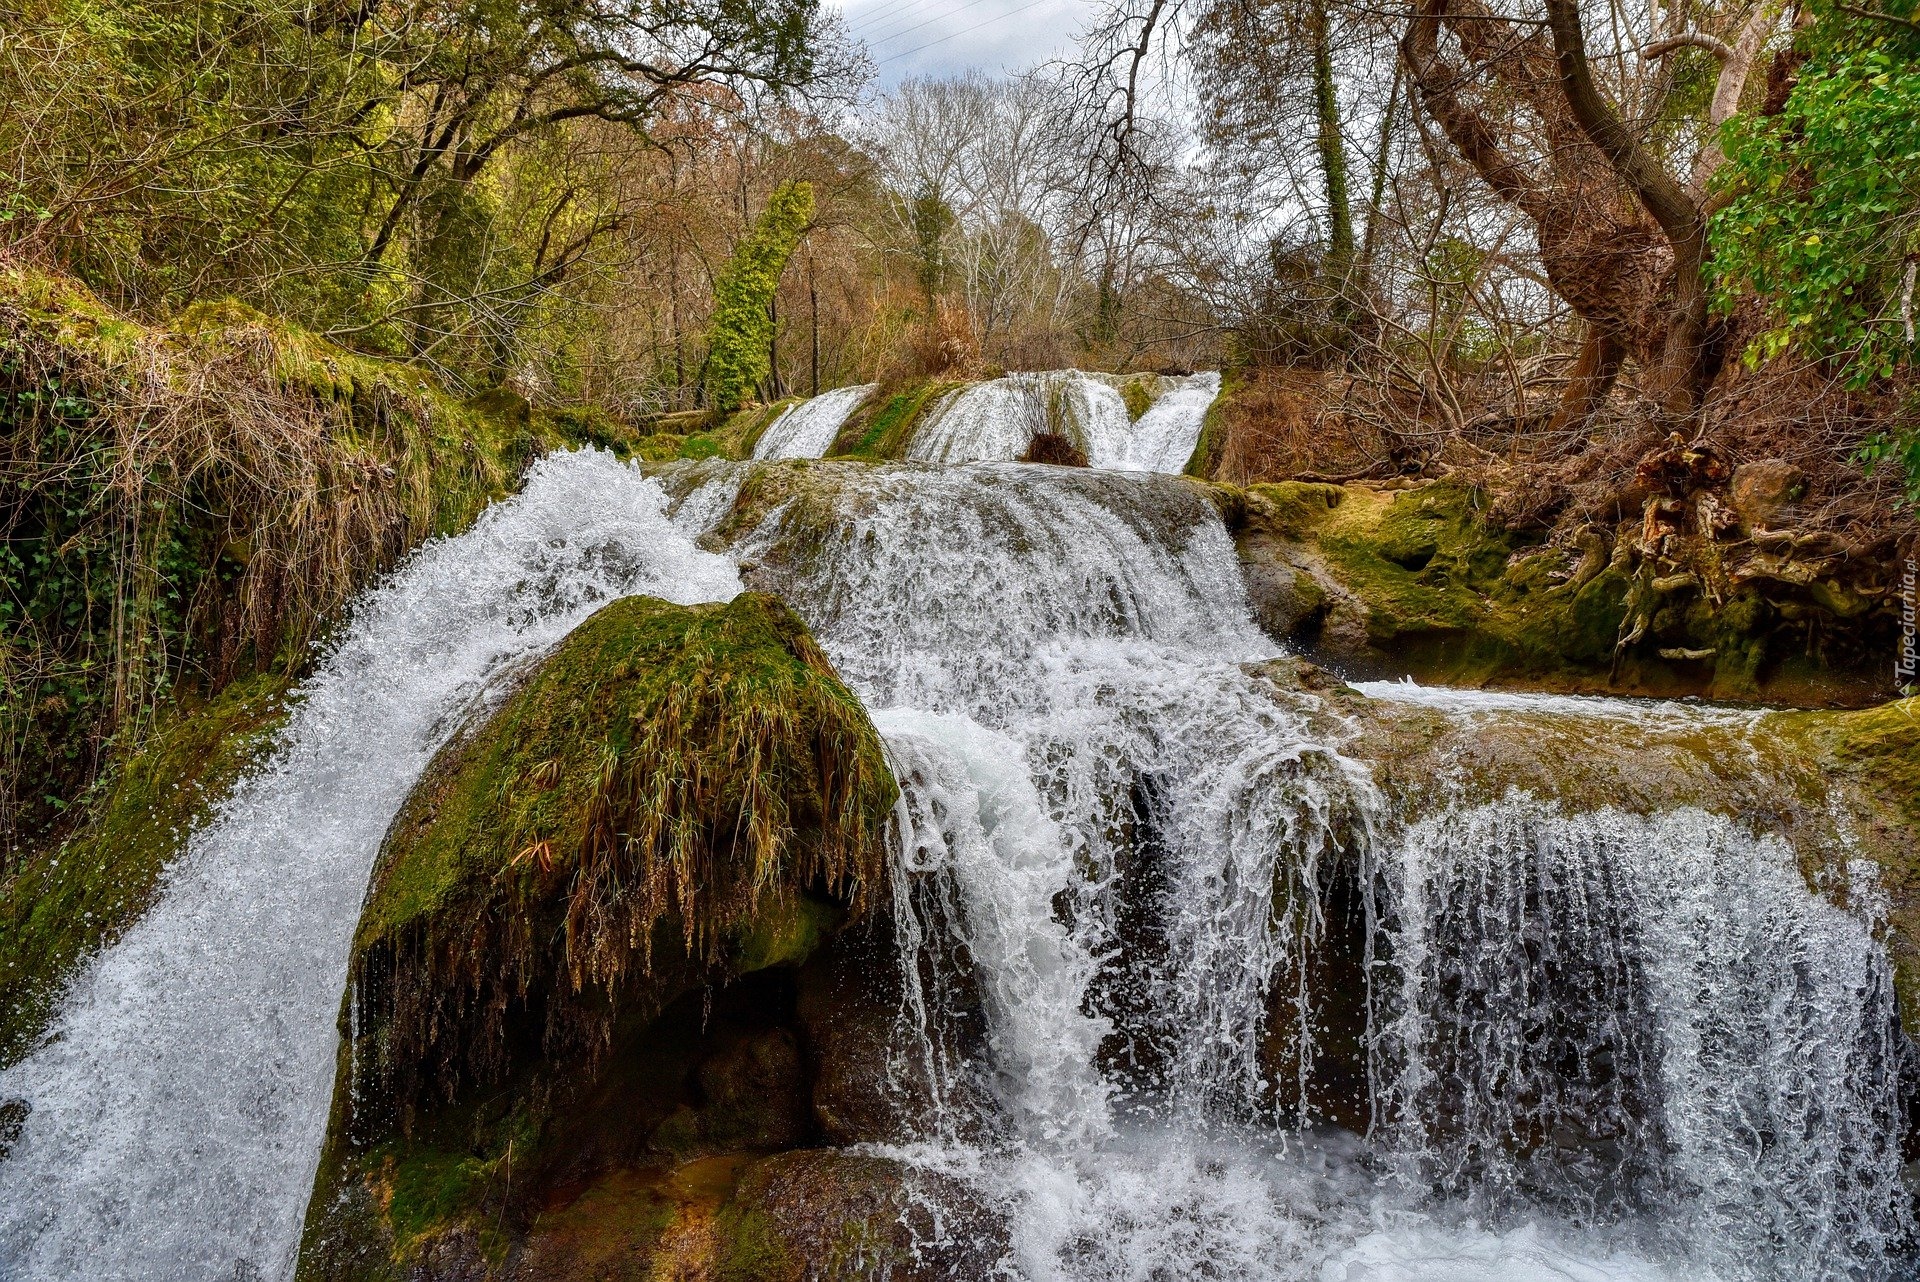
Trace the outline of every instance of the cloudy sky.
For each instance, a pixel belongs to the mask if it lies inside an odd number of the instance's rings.
[[[911,75],[978,69],[991,72],[1020,69],[1066,52],[1089,10],[1087,0],[841,0],[842,13],[851,34],[868,45],[881,87],[888,87]]]

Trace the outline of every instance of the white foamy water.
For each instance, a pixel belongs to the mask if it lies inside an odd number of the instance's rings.
[[[908,1000],[904,1049],[930,1063],[956,1044],[940,1032],[977,1000],[989,1034],[984,1063],[947,1063],[946,1109],[986,1118],[941,1118],[933,1139],[888,1150],[962,1179],[1010,1219],[1014,1275],[1037,1282],[1166,1278],[1633,1282],[1886,1276],[1909,1219],[1901,1178],[1891,971],[1874,937],[1876,896],[1861,866],[1846,911],[1809,893],[1788,845],[1705,811],[1562,813],[1524,794],[1407,823],[1387,809],[1366,775],[1308,729],[1301,704],[1242,665],[1261,652],[1226,535],[1207,504],[1180,482],[1049,469],[861,469],[793,499],[742,546],[807,619],[886,732],[903,783],[904,881],[894,901]],[[1754,713],[1697,706],[1395,688],[1376,692],[1464,717],[1585,717],[1599,736],[1659,723],[1749,733]],[[1364,1006],[1363,1088],[1375,1123],[1368,1141],[1317,1123],[1313,1095],[1341,1000]],[[1356,943],[1351,992],[1330,993],[1308,963],[1343,939]],[[973,972],[940,976],[938,957],[965,956]],[[1262,1041],[1291,1039],[1275,1077]]]
[[[1196,447],[1206,414],[1219,393],[1221,382],[1218,372],[1207,372],[1165,379],[1166,387],[1142,415],[1124,433],[1095,438],[1088,460],[1092,466],[1125,470],[1171,473],[1183,472]]]
[[[1892,1277],[1911,1222],[1899,1166],[1898,1037],[1872,870],[1701,808],[1650,814],[1556,808],[1526,793],[1398,813],[1327,735],[1327,708],[1269,681],[1230,538],[1198,489],[1174,477],[1009,465],[867,467],[817,464],[735,552],[792,602],[874,714],[902,787],[892,925],[904,994],[888,1076],[934,1084],[930,1124],[886,1151],[958,1178],[1010,1223],[1005,1275],[1031,1282],[1674,1282]],[[300,702],[273,758],[192,842],[158,906],[79,978],[48,1045],[0,1077],[0,1092],[35,1105],[17,1151],[0,1169],[0,1273],[25,1279],[277,1277],[287,1271],[324,1124],[346,954],[367,871],[385,826],[436,747],[506,673],[612,597],[645,590],[679,600],[725,599],[740,587],[733,565],[693,544],[727,516],[747,469],[711,461],[674,470],[672,517],[659,487],[603,453],[551,458],[465,537],[430,545],[366,600]],[[1755,714],[1687,705],[1436,691],[1398,685],[1369,691],[1464,719],[1581,717],[1599,737],[1663,724],[1747,737]],[[1372,1120],[1367,1138],[1335,1126],[1321,1090],[1344,1079]],[[1839,870],[1849,910],[1810,894],[1798,870],[1805,857]]]
[[[1164,390],[1137,422],[1130,417],[1125,400],[1110,377],[1073,370],[1013,374],[962,388],[936,407],[915,431],[905,454],[910,460],[945,463],[1012,461],[1025,454],[1036,431],[1053,430],[1065,436],[1085,453],[1093,468],[1176,473],[1184,468],[1198,440],[1206,411],[1219,392],[1220,381],[1217,372],[1161,380]]]
[[[789,407],[762,434],[754,446],[755,459],[819,458],[824,455],[848,417],[877,389],[878,384],[865,384],[832,390]]]
[[[490,509],[464,536],[431,542],[360,602],[341,640],[307,683],[268,763],[238,787],[168,875],[158,904],[79,975],[45,1045],[0,1075],[0,1096],[25,1098],[33,1108],[13,1155],[0,1167],[0,1276],[22,1279],[234,1279],[288,1274],[328,1112],[347,953],[372,859],[392,817],[435,750],[503,671],[548,647],[605,601],[644,592],[683,602],[726,600],[741,586],[731,562],[697,549],[665,519],[659,487],[602,451],[551,456],[534,467],[521,494]]]

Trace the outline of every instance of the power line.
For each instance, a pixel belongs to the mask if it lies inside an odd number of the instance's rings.
[[[869,43],[876,44],[893,41],[931,24],[977,7],[988,0],[968,0],[968,2],[946,13],[939,13],[908,27],[881,36],[869,35],[860,37]]]
[[[1053,0],[1030,0],[1026,4],[1002,14],[996,15],[972,26],[940,37],[916,47],[878,60],[875,65],[883,65],[918,53],[1011,17],[1016,16]]]
[[[883,25],[900,17],[919,10],[923,0],[896,0],[896,2],[883,4],[863,16],[856,22],[847,23],[849,33],[871,30],[875,25]]]

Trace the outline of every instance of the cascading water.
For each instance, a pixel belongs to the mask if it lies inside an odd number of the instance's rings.
[[[1209,506],[1184,482],[1010,466],[851,470],[800,489],[743,542],[742,561],[794,602],[883,727],[904,787],[902,880],[937,891],[895,894],[912,1054],[945,1061],[947,1108],[987,1118],[947,1117],[899,1154],[968,1180],[1012,1219],[1016,1272],[1024,1278],[1775,1278],[1883,1276],[1911,1222],[1899,1158],[1898,1057],[1890,980],[1864,872],[1841,909],[1809,893],[1788,844],[1692,806],[1656,815],[1566,811],[1515,792],[1491,802],[1434,796],[1419,815],[1396,813],[1311,716],[1316,701],[1266,681],[1230,543]],[[1305,977],[1342,934],[1353,938],[1350,1001],[1364,1004],[1366,1142],[1314,1121],[1317,1043],[1343,1035]],[[1758,718],[1682,706],[1374,689],[1469,716],[1578,716],[1600,737],[1644,719],[1738,737]],[[972,962],[990,1064],[954,1064],[941,1025],[966,984],[936,982],[941,940]]]
[[[1206,412],[1221,386],[1217,372],[1161,379],[1162,391],[1137,422],[1131,417],[1124,397],[1110,377],[1073,370],[1013,374],[967,387],[949,396],[916,431],[906,450],[909,460],[944,463],[1010,461],[1024,456],[1036,431],[1059,431],[1085,452],[1091,466],[1109,469],[1177,473],[1185,467],[1198,439]]]
[[[878,384],[865,384],[831,390],[789,407],[761,435],[755,445],[754,458],[768,460],[822,457],[848,417],[876,390]]]
[[[1124,436],[1096,438],[1089,459],[1091,466],[1128,470],[1174,473],[1184,470],[1195,449],[1206,414],[1220,391],[1220,376],[1216,371],[1164,379],[1166,387]]]
[[[1899,1088],[1890,973],[1871,936],[1872,920],[1809,894],[1791,847],[1694,807],[1643,817],[1608,808],[1576,816],[1517,794],[1490,804],[1450,808],[1407,827],[1386,873],[1395,880],[1396,1016],[1383,1027],[1382,1130],[1409,1186],[1451,1191],[1492,1217],[1541,1206],[1588,1224],[1634,1218],[1667,1253],[1737,1276],[1819,1277],[1886,1256],[1904,1219],[1897,1118],[1889,1113]],[[1871,904],[1876,896],[1869,864],[1851,870],[1850,900]]]
[[[643,591],[683,602],[728,599],[741,585],[729,561],[698,549],[666,519],[659,487],[605,452],[555,455],[534,467],[521,494],[490,509],[466,535],[429,544],[360,604],[340,641],[302,691],[270,762],[239,786],[170,872],[158,904],[77,978],[46,1044],[0,1075],[0,1095],[25,1099],[33,1109],[0,1177],[0,1276],[24,1279],[222,1279],[284,1276],[290,1265],[325,1123],[336,1044],[334,1018],[366,877],[386,827],[430,757],[498,678],[553,643],[606,600]]]
[[[49,1041],[0,1080],[34,1108],[0,1175],[0,1274],[25,1278],[266,1278],[286,1271],[321,1137],[344,958],[366,873],[387,823],[437,746],[511,673],[608,598],[642,590],[684,601],[726,598],[747,578],[790,599],[875,715],[902,785],[892,927],[904,995],[888,1077],[932,1083],[933,1115],[890,1151],[958,1178],[1011,1221],[1009,1274],[1026,1279],[1608,1279],[1887,1277],[1912,1228],[1898,1146],[1900,1041],[1870,875],[1841,861],[1846,909],[1810,894],[1786,839],[1692,805],[1646,813],[1448,789],[1391,799],[1343,749],[1347,713],[1270,670],[1226,531],[1200,489],[1173,477],[1009,465],[790,468],[785,500],[736,539],[740,569],[692,542],[752,508],[743,465],[683,465],[661,488],[601,453],[550,458],[466,536],[430,545],[365,601],[300,701],[273,757],[190,843],[156,907],[77,979]],[[1762,718],[1668,705],[1445,693],[1385,685],[1367,692],[1461,718],[1568,717],[1597,739],[1655,722],[1740,743]]]

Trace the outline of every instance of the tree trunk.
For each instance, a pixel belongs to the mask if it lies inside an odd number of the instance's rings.
[[[1357,254],[1349,189],[1349,177],[1333,68],[1330,25],[1325,0],[1309,0],[1307,19],[1312,47],[1312,70],[1317,122],[1316,148],[1325,186],[1328,240],[1325,274],[1335,296],[1335,311],[1343,321],[1352,313],[1351,284]]]

